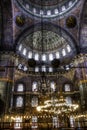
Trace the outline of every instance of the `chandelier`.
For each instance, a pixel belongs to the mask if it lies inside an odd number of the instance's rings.
[[[59,98],[55,97],[51,97],[50,99],[44,101],[44,104],[39,106],[35,109],[37,109],[37,111],[50,113],[51,114],[56,114],[67,113],[65,114],[72,112],[76,112],[74,111],[78,110],[79,106],[78,104],[70,104],[66,103],[66,101],[62,94],[61,95],[61,91],[60,94]]]

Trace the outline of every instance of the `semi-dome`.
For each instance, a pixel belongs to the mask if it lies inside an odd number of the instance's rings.
[[[59,27],[54,27],[56,26],[51,24],[45,23],[45,27],[44,25],[43,30],[41,30],[41,26],[39,23],[39,26],[34,26],[34,28],[29,28],[29,29],[25,31],[25,33],[20,35],[20,36],[16,42],[17,46],[16,47],[17,53],[26,58],[27,59],[33,58],[38,61],[42,61],[41,60],[48,63],[52,61],[54,59],[60,59],[60,61],[64,61],[65,63],[65,57],[67,60],[66,59],[67,63],[69,61],[76,55],[77,51],[76,44],[75,46],[75,41],[73,41],[73,39],[63,30]]]

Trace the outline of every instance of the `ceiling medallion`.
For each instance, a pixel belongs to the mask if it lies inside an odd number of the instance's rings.
[[[25,17],[22,15],[17,15],[15,21],[16,25],[20,27],[24,26],[25,22]]]
[[[66,19],[66,26],[69,28],[73,28],[77,25],[77,21],[75,16],[72,15],[70,16]]]

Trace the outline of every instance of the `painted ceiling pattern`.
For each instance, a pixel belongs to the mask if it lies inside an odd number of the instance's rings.
[[[72,9],[78,2],[78,0],[50,0],[52,1],[48,0],[15,0],[18,6],[22,9],[27,13],[37,17],[41,17],[46,18],[56,17],[62,15]]]
[[[64,49],[67,44],[67,41],[62,37],[55,33],[51,31],[44,30],[42,31],[37,31],[29,35],[28,35],[23,39],[22,39],[20,43],[23,44],[24,44],[29,47],[34,49],[35,50],[42,51],[43,49],[44,52],[53,51],[59,48],[64,47]]]
[[[61,4],[63,1],[63,3],[68,0],[30,0],[31,3],[39,5],[48,6],[50,5],[51,6],[58,4]]]

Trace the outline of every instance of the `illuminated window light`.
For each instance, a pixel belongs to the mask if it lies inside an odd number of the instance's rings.
[[[46,54],[43,54],[42,57],[42,61],[46,61]]]
[[[43,10],[40,10],[40,15],[43,15]]]
[[[54,13],[57,14],[59,13],[57,8],[56,10],[55,8]]]
[[[29,4],[26,4],[26,8],[29,9]]]
[[[25,71],[27,71],[28,69],[25,65],[23,69]]]
[[[34,8],[33,7],[33,12],[36,13],[36,9]]]
[[[22,119],[22,117],[17,117],[15,118],[14,129],[21,129],[22,125],[21,127]]]
[[[17,91],[19,92],[23,92],[24,88],[23,84],[18,84]]]
[[[49,54],[49,60],[52,61],[53,59],[53,54]]]
[[[69,2],[69,7],[73,6],[72,5],[72,1]]]
[[[32,58],[32,54],[31,50],[28,54],[28,58],[31,59]]]
[[[66,54],[66,52],[64,48],[62,51],[62,55],[65,56]]]
[[[22,69],[23,65],[21,64],[19,64],[18,67],[18,69]]]
[[[67,71],[70,69],[69,65],[66,65],[65,67],[65,71],[66,69]]]
[[[56,88],[55,83],[56,82],[51,82],[50,85],[52,91],[55,91],[55,86]]]
[[[51,15],[51,11],[49,9],[47,12],[47,15]]]
[[[37,91],[37,82],[33,82],[32,86],[32,90],[33,92]]]
[[[70,92],[70,84],[65,84],[64,89],[65,87],[65,92]]]
[[[37,67],[35,67],[35,72],[39,72],[39,68]]]
[[[53,72],[53,68],[51,66],[49,69],[49,72]]]
[[[37,107],[38,105],[38,98],[37,97],[33,97],[31,101],[32,107]]]
[[[70,52],[71,50],[71,48],[68,44],[67,46],[67,51]]]
[[[22,49],[22,44],[20,44],[18,49],[19,49],[20,52]]]
[[[36,59],[34,60],[39,60],[39,55],[40,54],[36,53],[34,58]]]
[[[65,11],[66,10],[65,6],[62,6],[62,11]]]
[[[42,72],[46,72],[46,67],[44,66],[42,66]]]
[[[68,96],[66,98],[66,103],[68,104],[72,104],[72,98]]]
[[[23,105],[23,97],[19,96],[21,97],[17,97],[16,102],[16,107],[22,107]]]
[[[60,56],[59,52],[56,52],[56,59],[59,59],[60,57]]]
[[[27,51],[25,47],[23,50],[23,55],[27,55],[26,54]]]

